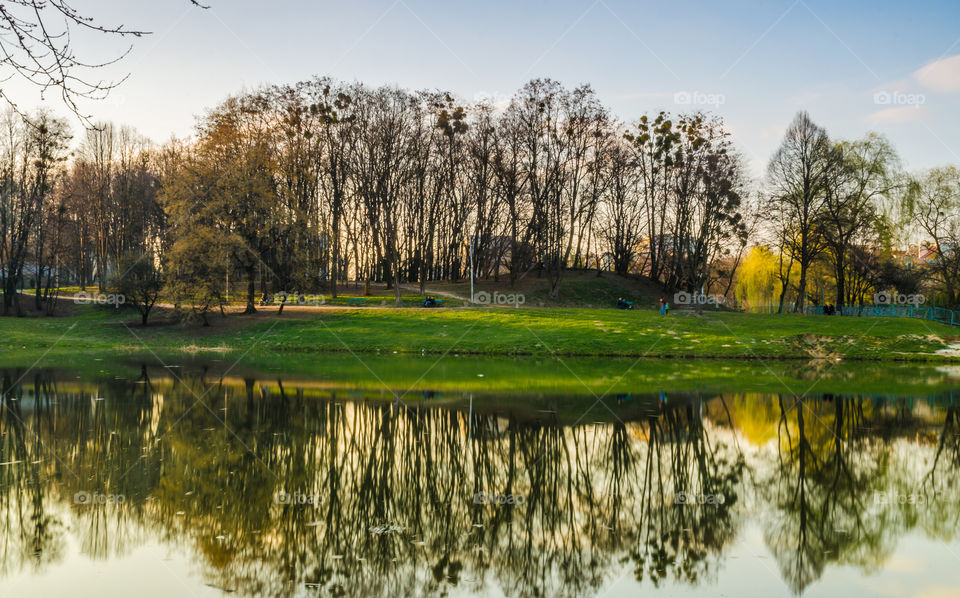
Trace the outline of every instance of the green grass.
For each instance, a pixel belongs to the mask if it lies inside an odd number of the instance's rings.
[[[310,321],[274,321],[257,323],[245,330],[249,339],[263,333],[263,347],[303,351],[351,350],[356,351],[442,352],[449,350],[465,353],[490,354],[543,354],[671,357],[786,358],[833,357],[864,359],[930,359],[937,350],[945,348],[944,338],[959,331],[925,321],[900,319],[836,318],[793,316],[759,316],[729,313],[709,313],[702,315],[674,313],[664,318],[651,311],[516,309],[495,309],[399,311],[345,311],[329,313]],[[232,337],[208,338],[234,346]]]
[[[306,313],[213,316],[207,328],[170,324],[140,327],[134,312],[82,305],[69,317],[0,318],[0,368],[57,368],[75,370],[110,379],[117,375],[137,376],[141,364],[178,364],[214,376],[302,379],[325,388],[388,397],[390,391],[419,391],[471,392],[508,397],[517,394],[608,396],[626,392],[758,392],[808,395],[820,393],[923,395],[955,388],[958,368],[943,363],[959,359],[935,354],[955,341],[958,330],[941,324],[911,319],[754,315],[734,313],[672,313],[664,318],[651,310],[522,309],[504,308],[378,309],[336,309]]]
[[[674,312],[664,318],[651,310],[504,308],[374,309],[340,309],[309,313],[213,316],[210,328],[191,327],[175,324],[140,328],[132,311],[85,306],[73,316],[58,318],[0,318],[0,363],[17,354],[28,357],[49,350],[63,353],[77,350],[96,351],[178,350],[189,347],[202,350],[311,353],[332,352],[440,354],[448,352],[489,355],[542,355],[754,359],[925,360],[947,361],[955,359],[935,353],[959,339],[960,329],[933,322],[902,318],[870,318],[745,314],[726,312]]]
[[[29,385],[41,372],[53,373],[64,385],[81,380],[110,385],[139,378],[145,365],[153,385],[203,377],[207,382],[242,386],[251,380],[279,391],[279,385],[318,396],[393,400],[399,395],[405,402],[417,402],[430,390],[432,401],[463,402],[472,394],[485,405],[504,403],[543,404],[574,397],[591,402],[601,398],[617,403],[618,395],[628,393],[638,399],[644,395],[691,393],[709,396],[714,393],[792,396],[815,396],[827,393],[851,396],[946,396],[957,387],[958,371],[941,365],[904,362],[744,360],[698,359],[577,358],[554,356],[499,357],[493,356],[332,353],[327,354],[236,351],[215,354],[136,349],[127,351],[51,353],[0,362],[0,373]]]

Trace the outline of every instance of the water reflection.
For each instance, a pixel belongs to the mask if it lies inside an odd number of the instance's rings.
[[[800,400],[792,396],[671,394],[614,396],[584,414],[591,401],[552,396],[483,398],[430,392],[407,396],[333,389],[305,381],[214,378],[201,368],[175,374],[143,367],[137,376],[86,379],[55,371],[0,371],[0,576],[50,570],[76,550],[91,560],[111,560],[158,540],[200,568],[197,583],[249,596],[328,595],[373,596],[500,592],[517,597],[593,595],[625,571],[646,588],[710,587],[724,563],[725,555],[749,521],[762,521],[764,541],[787,588],[800,595],[833,566],[854,566],[866,572],[879,570],[906,532],[919,531],[942,542],[954,541],[960,522],[960,416],[951,395],[917,399],[825,396]]]

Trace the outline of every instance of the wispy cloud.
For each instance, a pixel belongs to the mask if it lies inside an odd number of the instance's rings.
[[[875,112],[867,117],[870,121],[878,122],[899,123],[911,122],[919,120],[925,116],[927,111],[924,106],[900,106],[885,109]]]
[[[960,92],[960,54],[929,63],[914,73],[914,78],[923,85],[933,90],[941,92]]]

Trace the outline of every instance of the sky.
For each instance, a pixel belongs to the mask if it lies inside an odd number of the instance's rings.
[[[151,35],[133,40],[86,34],[74,35],[77,55],[92,60],[109,59],[133,45],[125,59],[97,74],[110,80],[130,75],[106,100],[80,106],[95,119],[131,125],[156,142],[191,135],[197,116],[231,94],[265,84],[290,83],[320,75],[375,85],[390,84],[412,89],[444,89],[466,100],[489,98],[502,103],[531,78],[550,77],[570,87],[589,82],[602,100],[624,123],[658,111],[706,110],[723,118],[755,176],[760,177],[794,114],[803,109],[834,138],[853,139],[875,130],[891,139],[910,171],[960,162],[960,3],[955,0],[899,2],[883,0],[715,0],[651,2],[646,0],[514,1],[414,0],[300,1],[206,0],[209,9],[194,8],[188,0],[76,0],[77,9],[101,22],[151,31]],[[29,109],[42,103],[65,115],[68,111],[51,95],[41,103],[38,90],[12,80],[0,83],[4,92]]]

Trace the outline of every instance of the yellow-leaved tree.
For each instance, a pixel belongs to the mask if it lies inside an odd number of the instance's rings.
[[[748,308],[764,306],[773,304],[779,290],[779,282],[777,278],[777,259],[768,247],[762,246],[753,246],[749,250],[738,272],[735,292],[737,300]]]

